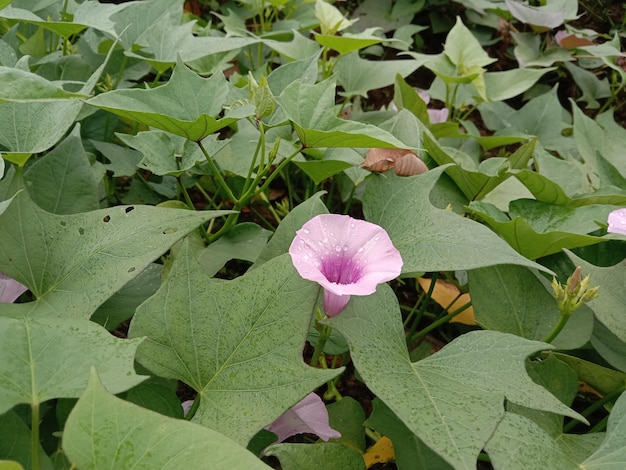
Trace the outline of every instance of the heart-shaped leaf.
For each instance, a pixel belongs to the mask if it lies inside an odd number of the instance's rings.
[[[89,95],[68,92],[44,78],[32,73],[18,69],[8,67],[0,66],[0,80],[5,84],[0,92],[0,102],[11,101],[15,102],[60,100],[71,98],[87,98]]]
[[[82,394],[88,381],[90,368],[94,367],[98,370],[106,387],[113,393],[120,393],[142,382],[146,377],[135,374],[133,363],[136,349],[143,339],[129,341],[116,338],[101,326],[87,320],[51,318],[29,319],[14,319],[0,316],[0,332],[2,336],[0,352],[0,414],[20,403],[35,405],[54,398],[77,398]]]
[[[300,278],[287,254],[269,261],[248,274],[229,282],[210,280],[193,257],[189,243],[185,242],[164,285],[156,294],[138,308],[130,327],[130,337],[147,336],[148,340],[138,353],[138,362],[160,376],[180,379],[195,389],[200,396],[200,405],[194,419],[244,444],[257,432],[322,383],[337,375],[342,370],[318,370],[308,367],[302,360],[302,350],[319,291],[319,286]]]
[[[157,88],[148,90],[132,89],[115,90],[95,96],[86,102],[92,105],[104,109],[121,116],[195,141],[199,141],[244,117],[254,114],[254,106],[246,105],[233,108],[222,118],[217,118],[221,111],[229,91],[228,83],[222,74],[215,74],[206,80],[190,70],[179,60],[168,83]]]
[[[365,470],[365,465],[362,454],[352,448],[333,442],[323,442],[311,445],[301,444],[278,444],[271,446],[266,450],[265,455],[269,455],[277,457],[281,463],[281,467],[285,470],[318,470],[322,461],[324,470]]]
[[[390,287],[382,284],[374,295],[367,297],[354,297],[341,314],[324,322],[343,333],[349,344],[353,362],[370,390],[386,403],[413,433],[456,468],[475,468],[477,456],[504,415],[504,400],[530,408],[562,414],[584,420],[580,415],[570,409],[529,377],[526,371],[525,361],[528,356],[542,350],[551,349],[550,345],[499,332],[479,331],[464,334],[433,355],[416,363],[410,361],[397,299]]]
[[[285,113],[292,122],[303,146],[308,147],[345,147],[366,148],[377,147],[384,148],[395,147],[404,148],[407,146],[389,133],[376,126],[353,121],[339,119],[334,113],[335,99],[335,83],[331,80],[326,80],[314,85],[306,84],[298,80],[289,85],[277,99]]]
[[[534,273],[524,267],[511,265],[480,268],[469,272],[470,289],[476,320],[483,328],[514,334],[532,340],[543,340],[559,321],[561,316],[554,298]],[[593,316],[588,308],[577,311],[570,319],[553,344],[560,349],[574,349],[582,347],[590,340],[593,328]]]
[[[472,201],[469,205],[469,209],[490,225],[493,229],[497,233],[505,240],[518,252],[530,259],[535,259],[559,252],[565,248],[577,248],[592,245],[606,241],[605,238],[556,229],[549,229],[544,232],[540,231],[539,227],[535,228],[528,220],[518,215],[514,216],[512,220],[506,215],[490,204],[478,201]],[[586,223],[592,223],[593,219],[588,219]]]
[[[626,466],[626,447],[623,442],[626,436],[626,392],[622,394],[613,407],[608,420],[606,437],[604,441],[596,452],[581,464],[580,468],[592,470],[596,470],[611,468],[617,469]]]
[[[446,167],[442,166],[423,174],[411,177],[396,177],[388,173],[369,182],[363,200],[363,208],[366,219],[385,228],[394,244],[401,254],[404,262],[403,271],[407,273],[465,269],[501,264],[517,264],[543,270],[547,269],[517,254],[511,247],[486,227],[476,222],[463,218],[452,212],[436,208],[429,202],[429,195],[438,179]]]
[[[170,418],[119,399],[107,392],[93,371],[87,389],[70,414],[63,433],[63,449],[74,466],[83,469],[124,468],[213,468],[219,470],[259,470],[270,468],[251,453],[228,438],[210,429],[182,420]]]
[[[121,206],[84,213],[59,216],[43,211],[33,203],[23,190],[0,217],[0,270],[28,287],[36,298],[34,302],[2,306],[1,315],[18,316],[34,314],[50,314],[76,318],[87,318],[107,299],[186,234],[207,220],[226,214],[231,211],[213,211],[199,212],[143,206]]]

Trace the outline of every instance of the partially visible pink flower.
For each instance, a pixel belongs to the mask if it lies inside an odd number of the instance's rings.
[[[626,235],[626,208],[622,208],[611,212],[608,217],[608,233],[616,233]]]
[[[0,272],[0,303],[12,303],[23,293],[29,289],[22,284],[6,275]]]
[[[306,397],[284,413],[275,421],[265,428],[278,436],[278,442],[282,442],[289,437],[297,434],[306,433],[310,433],[319,436],[322,440],[327,441],[332,438],[337,438],[342,437],[340,433],[329,426],[329,419],[327,410],[321,398],[316,393],[310,393]]]
[[[427,111],[431,124],[446,122],[448,118],[449,114],[449,110],[446,108],[438,109],[434,109],[428,108]],[[417,92],[420,98],[421,98],[427,106],[430,102],[431,97],[430,97],[429,93],[419,90]]]
[[[400,274],[403,263],[399,252],[393,245],[386,231],[378,225],[344,215],[330,214],[322,214],[311,219],[298,230],[289,250],[294,265],[301,276],[305,279],[316,282],[324,288],[324,311],[330,318],[337,315],[346,307],[351,295],[369,295],[374,293],[378,284],[394,279]]]
[[[442,123],[447,121],[449,115],[449,111],[447,108],[437,109],[430,109],[426,109],[432,124],[438,123]]]

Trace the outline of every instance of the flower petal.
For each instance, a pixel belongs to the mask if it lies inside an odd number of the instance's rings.
[[[611,212],[608,217],[608,233],[616,233],[626,235],[626,208],[622,208]]]
[[[329,426],[328,412],[323,402],[319,396],[314,393],[311,393],[303,399],[265,428],[278,436],[280,442],[294,435],[304,433],[310,433],[315,434],[325,441],[327,441],[331,438],[340,438],[341,434]]]
[[[289,250],[295,267],[303,278],[316,282],[333,293],[339,295],[368,295],[374,293],[378,284],[396,278],[401,272],[402,260],[399,252],[393,245],[385,230],[375,224],[343,215],[333,214],[322,214],[311,219],[299,230]],[[346,284],[339,284],[328,279],[323,272],[323,263],[340,257],[348,259],[361,269],[361,277],[357,282]]]
[[[13,303],[20,295],[28,290],[28,288],[22,284],[6,275],[0,272],[0,303]]]

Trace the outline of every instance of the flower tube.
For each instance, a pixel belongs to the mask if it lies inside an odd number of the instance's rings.
[[[324,288],[324,310],[327,316],[332,317],[338,315],[346,306],[352,295],[369,295],[374,293],[378,284],[394,279],[400,274],[403,262],[399,252],[393,245],[386,231],[378,225],[344,215],[330,214],[322,214],[311,219],[298,230],[289,250],[293,262],[299,274],[305,279],[316,282]]]

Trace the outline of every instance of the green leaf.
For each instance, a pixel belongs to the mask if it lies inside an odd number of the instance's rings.
[[[598,237],[545,227],[549,231],[543,232],[540,226],[536,227],[530,222],[517,214],[511,221],[507,216],[492,205],[487,203],[472,201],[469,205],[469,209],[483,220],[514,249],[529,259],[535,259],[559,252],[564,248],[570,248],[588,246],[606,241],[606,238]]]
[[[149,35],[150,31],[162,24],[162,18],[172,18],[174,22],[182,17],[183,0],[152,0],[148,3],[144,2],[129,2],[122,11],[113,14],[111,18],[115,25],[116,36],[120,38],[120,42],[126,51],[132,50],[133,46],[143,44],[143,35]]]
[[[537,7],[526,5],[520,2],[509,0],[505,0],[506,6],[515,18],[524,23],[535,26],[539,26],[548,29],[552,29],[562,25],[566,17],[565,11],[560,10],[555,10],[554,7],[547,6],[541,7]],[[557,3],[564,4],[564,2],[552,2]]]
[[[2,315],[17,316],[42,314],[76,318],[88,318],[107,299],[186,234],[207,220],[230,213],[227,211],[213,211],[199,212],[143,206],[119,206],[85,213],[59,216],[40,210],[22,191],[0,217],[0,270],[28,287],[37,299],[33,302],[3,306]]]
[[[488,101],[501,101],[509,99],[519,95],[531,88],[545,73],[555,70],[555,67],[546,67],[539,69],[521,68],[499,72],[488,72],[483,75],[487,97]]]
[[[365,97],[370,90],[380,89],[393,84],[397,75],[404,77],[408,76],[417,69],[416,61],[406,60],[369,61],[360,58],[359,54],[355,52],[342,57],[338,62],[334,70],[338,83],[344,89],[338,94],[348,97],[359,95]]]
[[[280,460],[281,468],[285,470],[319,470],[322,462],[324,470],[365,470],[365,463],[362,454],[354,449],[332,442],[323,442],[312,444],[291,444],[283,443],[270,446],[266,451],[264,455],[275,456]]]
[[[520,110],[515,110],[501,102],[487,103],[481,103],[478,108],[487,127],[492,130],[497,131],[495,135],[519,135],[536,136],[545,149],[562,151],[572,147],[571,139],[564,137],[561,132],[569,118],[561,107],[557,93],[556,85],[549,92],[531,99]]]
[[[533,421],[523,416],[507,412],[496,428],[494,434],[485,447],[494,467],[509,470],[524,470],[530,468],[543,468],[547,469],[576,470],[580,468],[570,453],[564,449],[543,429]]]
[[[607,98],[611,96],[610,86],[607,78],[605,77],[601,80],[592,72],[570,63],[566,62],[563,64],[571,75],[582,93],[575,101],[583,101],[587,102],[587,108],[592,109],[596,109],[600,107],[600,103],[596,99]]]
[[[195,22],[191,21],[178,25],[173,25],[169,17],[165,16],[156,21],[153,26],[144,32],[140,39],[143,48],[139,52],[129,51],[125,52],[129,57],[138,58],[148,61],[158,72],[164,72],[179,60],[188,63],[206,56],[242,49],[246,47],[260,42],[261,40],[257,38],[197,36],[193,34]]]
[[[357,34],[346,34],[339,36],[328,34],[315,34],[314,37],[319,44],[329,49],[337,51],[341,56],[363,49],[372,45],[381,43],[386,38],[371,34],[380,28],[371,28],[369,29]]]
[[[555,357],[567,364],[576,372],[578,379],[587,384],[604,396],[617,392],[626,391],[626,373],[614,370],[574,356],[571,356],[560,353],[554,353]]]
[[[344,16],[335,6],[322,0],[317,0],[315,3],[315,16],[319,21],[322,34],[330,34],[332,35],[349,27],[358,20],[347,20]]]
[[[597,176],[599,179],[598,187],[613,186],[617,188],[622,188],[626,187],[626,174],[622,174],[616,166],[606,158],[604,154],[606,146],[606,141],[614,138],[611,133],[605,132],[599,124],[587,116],[572,102],[574,121],[574,136],[577,148],[581,157]]]
[[[91,320],[105,327],[110,331],[114,330],[119,325],[133,316],[137,307],[156,292],[160,286],[163,267],[161,264],[151,263],[142,271],[108,299],[97,309],[91,317]]]
[[[267,241],[273,233],[253,223],[245,222],[235,226],[216,241],[212,243],[203,251],[198,260],[206,275],[212,276],[216,273],[229,261],[233,259],[242,260],[254,263],[267,244]]]
[[[525,361],[528,356],[542,350],[551,349],[550,345],[499,332],[477,331],[464,334],[433,355],[416,363],[411,363],[406,347],[406,341],[397,299],[390,287],[382,284],[374,295],[367,297],[353,297],[342,314],[324,322],[340,331],[348,341],[353,362],[369,389],[381,399],[422,441],[456,468],[475,468],[478,455],[504,415],[504,400],[530,408],[562,414],[584,420],[581,416],[564,405],[527,375]]]
[[[62,88],[43,78],[35,74],[18,69],[0,66],[0,80],[5,84],[0,92],[0,102],[12,101],[17,102],[37,101],[60,100],[72,98],[88,98],[86,94],[67,92]]]
[[[169,417],[183,419],[183,409],[180,401],[176,393],[178,386],[178,382],[174,380],[170,380],[159,377],[150,377],[150,378],[129,390],[126,394],[126,400],[137,405],[142,407]]]
[[[327,214],[328,210],[320,198],[325,194],[325,191],[320,191],[315,194],[293,209],[283,220],[280,224],[272,237],[256,259],[253,269],[261,265],[269,260],[288,252],[288,250],[298,230],[309,220],[315,216],[321,214]]]
[[[509,246],[490,230],[481,224],[462,217],[450,211],[435,208],[429,201],[429,195],[441,174],[447,167],[442,166],[418,176],[408,177],[398,177],[386,174],[370,181],[363,198],[363,208],[366,219],[383,227],[388,233],[395,246],[400,252],[404,261],[403,269],[405,273],[443,271],[474,268],[500,264],[516,264],[546,271],[546,268],[536,264],[514,252]]]
[[[62,101],[42,102],[8,102],[0,103],[0,146],[4,146],[9,151],[2,157],[22,166],[32,154],[43,152],[53,146],[62,138],[78,116],[83,106],[83,101],[71,99]],[[107,63],[113,48],[102,65],[96,70],[79,90],[79,94],[87,94],[91,93]]]
[[[473,66],[484,67],[496,61],[496,59],[492,59],[484,50],[476,38],[463,23],[460,17],[457,17],[455,24],[448,34],[444,47],[444,54],[459,68],[470,68]]]
[[[51,318],[29,319],[14,319],[0,316],[0,330],[2,337],[0,353],[0,415],[19,403],[35,405],[54,398],[77,398],[82,394],[89,378],[89,371],[93,366],[98,370],[107,388],[113,393],[120,393],[138,384],[147,377],[135,374],[133,364],[136,348],[144,339],[122,340],[111,335],[104,328],[87,320]]]
[[[208,428],[182,420],[174,419],[146,410],[117,398],[106,391],[100,383],[96,374],[92,373],[87,389],[70,414],[63,435],[63,449],[74,466],[83,469],[124,468],[204,468],[208,465],[216,469],[243,470],[270,469],[265,464],[245,449],[226,437]],[[92,411],[97,408],[98,414]]]
[[[476,321],[484,328],[512,334],[532,340],[541,340],[546,337],[560,319],[560,312],[553,296],[533,272],[524,267],[511,265],[502,265],[468,271],[470,290]],[[582,347],[590,340],[593,328],[593,316],[588,309],[582,309],[572,316],[553,344],[560,349],[574,349]]]
[[[414,114],[421,122],[427,124],[431,122],[427,111],[427,105],[414,88],[408,85],[401,74],[397,74],[394,83],[394,102],[399,109],[406,109]]]
[[[20,470],[32,468],[31,439],[31,430],[19,416],[12,410],[2,414],[0,412],[0,427],[3,437],[0,441],[0,459],[0,470]],[[41,468],[44,470],[51,470],[54,468],[44,450],[40,447],[40,456]],[[10,465],[7,460],[15,461],[14,465]]]
[[[158,175],[170,175],[179,176],[189,169],[193,168],[198,161],[204,161],[205,157],[196,143],[178,135],[162,131],[145,131],[135,135],[115,134],[121,141],[142,153],[143,158],[138,165]],[[226,142],[222,142],[218,145],[214,138],[203,143],[211,155],[223,148]]]
[[[294,159],[293,163],[308,175],[314,182],[317,185],[329,178],[347,169],[355,166],[354,163],[332,159],[332,157],[325,153],[323,160],[304,160]]]
[[[20,23],[33,24],[66,38],[79,33],[89,27],[108,33],[116,37],[114,25],[110,17],[117,12],[123,11],[126,6],[122,5],[105,5],[95,1],[88,1],[79,5],[73,13],[73,21],[63,21],[56,15],[54,19],[49,17],[44,19],[32,12],[32,6],[28,9],[23,9],[10,6],[4,9],[0,13],[0,17],[18,21]]]
[[[406,145],[387,132],[375,126],[341,119],[334,115],[335,97],[335,83],[331,80],[326,80],[313,85],[306,84],[298,81],[291,84],[277,97],[277,101],[293,124],[303,147],[347,147],[364,148],[377,147],[386,148],[393,147],[406,148]]]
[[[189,244],[185,242],[162,288],[152,297],[138,308],[129,330],[130,337],[147,336],[148,340],[138,353],[138,362],[160,376],[182,380],[197,391],[200,397],[200,404],[194,420],[245,444],[262,428],[280,416],[283,412],[321,384],[340,373],[342,369],[324,371],[310,368],[302,360],[302,349],[319,292],[318,286],[301,278],[296,272],[288,255],[283,255],[232,281],[213,281],[204,274],[190,251]]]
[[[350,396],[344,396],[341,400],[334,402],[327,406],[329,418],[329,426],[340,433],[342,437],[331,440],[333,441],[355,449],[361,452],[365,452],[365,431],[364,427],[365,413],[360,403]]]
[[[45,156],[37,159],[29,165],[24,174],[24,179],[29,190],[30,196],[39,207],[55,214],[69,214],[99,209],[99,187],[87,155],[83,147],[80,132],[80,125],[77,124],[68,137]]]
[[[598,450],[581,464],[581,468],[592,470],[599,469],[616,469],[623,468],[626,463],[626,447],[624,444],[624,439],[626,435],[626,393],[622,394],[613,407],[608,420],[606,437]]]
[[[513,154],[506,159],[491,158],[484,161],[479,165],[468,158],[464,158],[464,153],[454,149],[449,149],[450,153],[446,152],[428,133],[424,133],[424,147],[432,158],[440,165],[452,163],[456,166],[449,166],[445,172],[450,176],[468,199],[479,199],[483,197],[511,176],[508,170],[526,167],[533,154],[536,141],[534,140],[522,146]]]
[[[373,406],[373,412],[364,424],[368,426],[390,438],[393,444],[396,466],[401,470],[408,470],[416,468],[426,469],[450,470],[453,468],[439,455],[423,443],[393,412],[385,403],[376,397],[372,402]]]
[[[573,254],[568,252],[567,254],[571,261],[577,266],[581,266],[583,274],[590,276],[590,287],[600,286],[599,297],[591,301],[587,304],[593,311],[596,318],[618,338],[623,342],[626,342],[626,325],[623,320],[623,313],[626,308],[626,279],[624,275],[624,270],[626,266],[626,260],[609,267],[598,267],[591,264]]]
[[[193,141],[198,141],[219,130],[234,123],[240,119],[254,114],[254,105],[239,106],[226,112],[223,118],[216,118],[221,112],[229,91],[228,83],[222,74],[215,74],[207,79],[198,76],[179,61],[170,79],[166,84],[154,89],[115,90],[92,97],[87,103],[118,115],[186,138]]]
[[[142,158],[141,152],[111,143],[98,141],[91,141],[96,150],[102,154],[110,163],[104,165],[107,170],[112,172],[114,177],[128,176],[132,176],[136,173],[138,165]]]
[[[596,351],[612,366],[626,373],[626,343],[619,338],[600,321],[597,318],[594,323],[594,329],[591,344]]]

